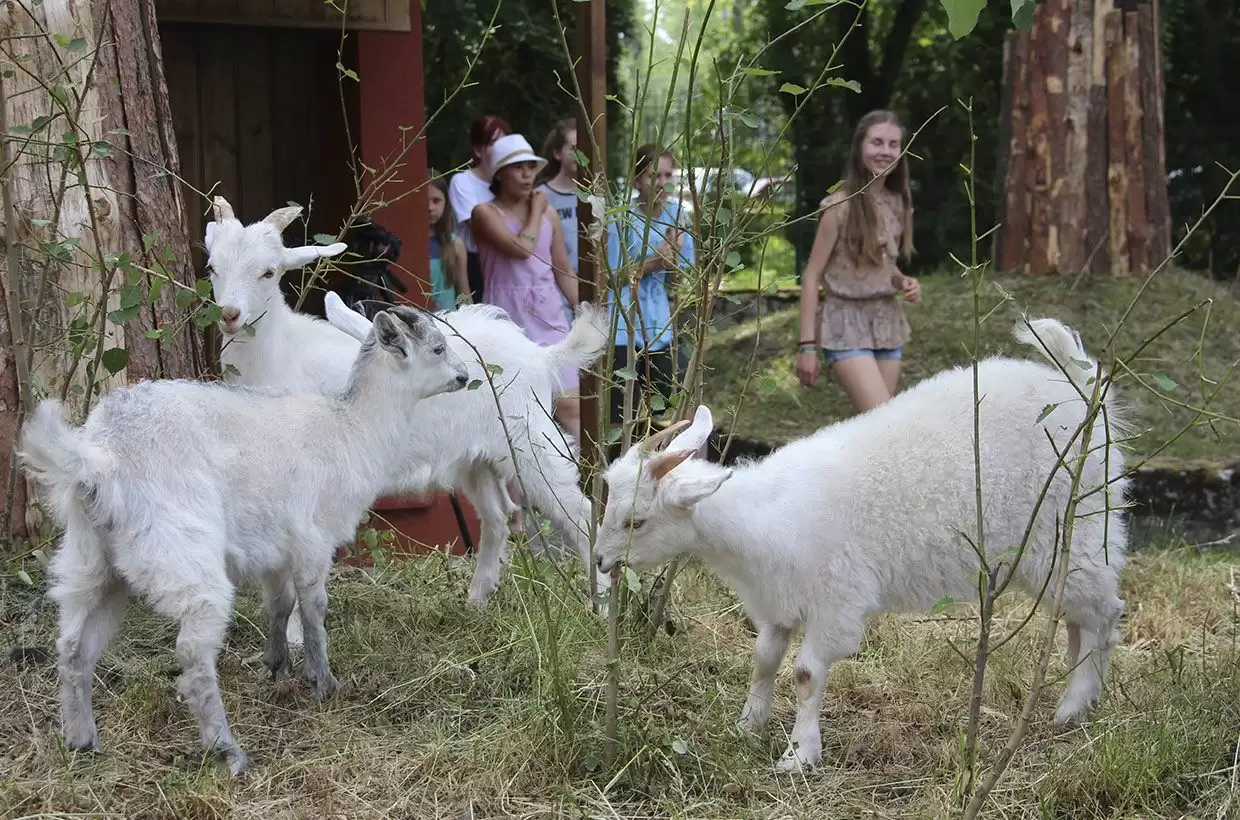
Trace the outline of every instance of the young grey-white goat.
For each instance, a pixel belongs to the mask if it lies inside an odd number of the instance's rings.
[[[91,749],[99,743],[90,694],[94,666],[122,619],[129,591],[141,596],[158,612],[181,621],[175,650],[181,669],[178,689],[198,722],[203,745],[224,755],[232,774],[247,770],[250,761],[230,730],[218,688],[216,659],[225,636],[236,584],[262,582],[270,625],[263,661],[275,678],[285,669],[288,657],[285,627],[296,599],[306,641],[303,674],[319,699],[331,693],[337,685],[328,665],[324,621],[327,604],[326,582],[335,548],[354,534],[363,514],[411,457],[406,415],[422,399],[467,385],[467,371],[431,318],[411,308],[399,307],[378,315],[340,396],[299,395],[183,380],[150,381],[106,393],[81,427],[69,426],[59,401],[43,401],[23,428],[19,456],[29,475],[46,489],[51,508],[66,531],[51,566],[53,582],[49,594],[59,607],[58,661],[62,735],[69,749]]]
[[[867,620],[880,613],[925,610],[946,596],[962,600],[976,598],[978,570],[972,418],[974,401],[971,368],[958,367],[928,378],[875,409],[792,442],[759,461],[732,470],[692,457],[713,428],[709,409],[700,406],[693,423],[656,456],[657,444],[676,431],[667,430],[634,446],[605,472],[609,499],[596,546],[600,568],[609,572],[622,560],[638,569],[655,566],[685,552],[699,557],[732,585],[758,630],[750,692],[741,717],[741,728],[759,730],[768,720],[775,676],[795,628],[805,629],[795,668],[798,711],[789,746],[776,766],[785,772],[821,760],[819,717],[828,668],[858,649]],[[1020,544],[1044,483],[1063,459],[1073,465],[1082,445],[1069,441],[1086,418],[1090,373],[1076,363],[1090,361],[1074,331],[1050,318],[1030,322],[1059,368],[1024,360],[991,357],[979,363],[981,463],[985,547],[991,566],[1014,563],[1010,550]],[[1073,668],[1055,714],[1057,724],[1086,717],[1099,701],[1124,604],[1119,595],[1119,574],[1125,560],[1126,528],[1118,509],[1126,490],[1122,452],[1105,426],[1118,427],[1120,412],[1108,391],[1104,415],[1097,415],[1081,481],[1063,605]],[[1036,597],[1052,571],[1072,480],[1066,469],[1059,469],[1049,486],[1014,574],[1015,586]],[[1018,327],[1017,338],[1032,345],[1034,334]]]
[[[481,530],[476,568],[467,599],[471,605],[482,606],[498,586],[512,516],[519,511],[505,488],[519,468],[531,504],[548,516],[575,543],[587,576],[594,576],[597,593],[607,590],[607,579],[596,574],[588,537],[590,506],[579,486],[579,472],[550,413],[555,396],[562,390],[557,372],[564,367],[588,368],[606,348],[607,313],[583,303],[566,339],[546,348],[532,341],[499,307],[472,304],[435,316],[451,347],[468,366],[471,380],[483,380],[482,388],[438,397],[409,408],[406,427],[413,449],[405,468],[393,474],[386,492],[420,494],[460,489],[477,511]],[[281,208],[259,222],[243,225],[223,198],[215,197],[215,220],[207,225],[205,238],[215,298],[224,310],[219,325],[225,340],[220,359],[231,381],[294,391],[333,393],[342,390],[360,341],[370,330],[369,320],[348,308],[330,291],[326,298],[328,316],[339,326],[289,309],[279,288],[282,272],[319,256],[332,256],[346,249],[344,244],[288,249],[282,243],[281,232],[297,215],[299,208]],[[500,394],[498,409],[483,362],[493,371]],[[517,455],[515,468],[504,429],[508,428]]]

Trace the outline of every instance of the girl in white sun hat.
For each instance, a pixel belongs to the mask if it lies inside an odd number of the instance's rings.
[[[549,207],[546,194],[535,189],[535,175],[548,162],[534,153],[527,140],[520,133],[501,137],[490,146],[488,158],[494,200],[474,206],[471,219],[484,279],[484,301],[503,308],[531,339],[546,347],[563,339],[570,329],[561,294],[573,308],[578,304],[578,284],[566,250],[562,224],[556,210]],[[579,373],[570,367],[562,372],[564,391],[555,406],[554,416],[574,439],[580,442]]]

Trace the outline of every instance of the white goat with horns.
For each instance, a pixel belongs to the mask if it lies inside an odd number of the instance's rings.
[[[711,412],[703,405],[688,430],[683,423],[635,445],[605,473],[609,500],[596,545],[600,568],[610,572],[621,560],[639,569],[655,566],[685,552],[696,555],[732,585],[758,630],[751,688],[741,718],[742,729],[758,730],[768,722],[775,675],[795,629],[804,628],[804,642],[794,664],[798,712],[788,747],[776,768],[786,771],[820,762],[821,744],[818,722],[829,667],[858,650],[868,618],[883,613],[927,609],[944,597],[976,599],[978,560],[972,424],[974,401],[971,368],[959,367],[928,378],[873,410],[790,443],[760,461],[731,470],[693,457],[712,430]],[[990,566],[1011,565],[1031,517],[1034,521],[1025,549],[1012,571],[1015,585],[1036,598],[1054,568],[1072,481],[1066,469],[1081,453],[1081,440],[1071,441],[1086,419],[1093,366],[1074,331],[1052,319],[1037,319],[1015,334],[1025,344],[1040,340],[1056,367],[1025,360],[992,357],[979,363],[981,463],[985,550]],[[1118,508],[1126,491],[1122,452],[1107,428],[1123,429],[1111,391],[1095,420],[1080,482],[1063,604],[1072,670],[1054,718],[1058,724],[1087,717],[1100,699],[1123,605],[1118,576],[1125,560],[1126,526]],[[656,453],[659,443],[674,435],[665,452]],[[1053,473],[1042,503],[1037,507],[1041,489]]]
[[[589,528],[590,504],[580,489],[578,468],[562,444],[565,435],[551,418],[550,407],[561,388],[558,371],[567,367],[586,368],[596,361],[607,343],[607,314],[583,303],[566,339],[544,348],[529,338],[499,307],[470,304],[433,318],[481,388],[431,399],[409,408],[405,427],[411,448],[409,461],[391,475],[387,493],[424,493],[459,489],[476,508],[481,529],[476,568],[467,599],[471,605],[482,606],[499,586],[501,564],[506,556],[509,522],[518,510],[505,488],[519,469],[530,501],[572,540],[597,593],[606,592],[608,579],[598,574],[590,557]],[[343,244],[285,249],[280,234],[300,212],[298,207],[281,208],[260,221],[243,226],[222,196],[214,199],[215,221],[206,224],[206,244],[215,299],[224,311],[219,326],[226,340],[220,356],[231,381],[298,391],[338,393],[347,381],[350,362],[370,329],[370,320],[346,307],[333,292],[326,293],[326,306],[331,323],[289,309],[278,284],[283,272],[322,256],[335,256],[347,247]],[[499,407],[487,378],[493,378],[499,393]],[[505,427],[517,456],[514,465]],[[296,643],[295,626],[289,638]]]
[[[412,445],[405,432],[407,412],[427,397],[467,386],[466,368],[430,318],[413,308],[397,307],[378,315],[340,396],[300,395],[184,380],[150,381],[106,393],[81,427],[70,427],[59,401],[43,401],[23,428],[19,456],[30,477],[45,488],[54,516],[66,529],[51,566],[51,597],[59,606],[58,662],[62,736],[70,750],[93,749],[99,741],[91,701],[92,669],[122,621],[129,590],[143,597],[158,613],[181,621],[176,646],[180,693],[198,721],[203,746],[223,754],[232,773],[243,773],[251,763],[229,727],[219,692],[216,661],[229,622],[236,583],[262,582],[270,624],[263,661],[276,678],[287,666],[286,624],[297,601],[305,640],[304,676],[320,699],[337,686],[327,660],[326,585],[335,548],[354,533],[363,514],[411,455]]]

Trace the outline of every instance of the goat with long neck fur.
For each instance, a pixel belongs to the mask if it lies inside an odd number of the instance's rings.
[[[296,600],[305,637],[304,675],[320,699],[336,688],[328,663],[324,621],[327,604],[326,582],[336,546],[352,536],[364,513],[410,457],[406,413],[422,399],[466,386],[466,370],[432,320],[407,307],[378,315],[340,396],[300,395],[184,380],[146,381],[105,395],[81,427],[70,427],[59,402],[43,401],[23,428],[19,456],[28,476],[45,488],[54,516],[66,529],[52,565],[50,597],[59,605],[60,631],[58,642],[62,734],[69,749],[91,749],[99,743],[90,696],[94,665],[121,622],[129,591],[142,597],[158,612],[181,622],[175,651],[182,670],[179,691],[198,721],[203,745],[224,755],[233,774],[251,765],[224,716],[215,663],[230,617],[235,584],[262,583],[270,624],[264,661],[275,677],[287,666],[286,625]]]
[[[785,445],[762,460],[732,470],[693,457],[712,429],[711,412],[702,406],[689,429],[668,431],[634,446],[605,472],[609,499],[598,537],[599,568],[609,572],[623,560],[638,569],[655,566],[685,552],[698,557],[732,585],[758,630],[751,688],[740,722],[755,731],[768,721],[775,675],[795,629],[805,630],[795,667],[798,712],[789,747],[777,765],[781,771],[818,763],[822,754],[818,722],[828,669],[858,649],[868,619],[885,612],[924,611],[946,596],[961,600],[976,598],[979,571],[973,448],[973,372],[962,366],[928,378],[871,411]],[[981,466],[985,550],[991,567],[1005,563],[1016,586],[1036,599],[1054,569],[1072,480],[1059,458],[1074,466],[1082,444],[1071,440],[1086,418],[1092,364],[1074,332],[1052,319],[1037,319],[1016,334],[1025,343],[1038,342],[1054,365],[995,357],[979,362]],[[1059,723],[1086,718],[1099,701],[1124,604],[1119,595],[1119,574],[1125,560],[1126,528],[1120,512],[1125,492],[1123,454],[1110,431],[1123,428],[1118,406],[1108,392],[1104,415],[1097,415],[1080,481],[1064,602],[1071,672],[1054,718]],[[1030,518],[1035,523],[1015,569],[1013,549],[1021,544]],[[664,453],[657,446],[675,433]],[[1039,508],[1039,494],[1054,473]]]
[[[434,398],[409,408],[406,428],[414,446],[410,461],[398,472],[384,494],[428,494],[459,489],[477,511],[481,532],[468,600],[473,606],[484,606],[498,586],[511,519],[518,509],[505,488],[519,469],[529,501],[572,540],[596,594],[606,592],[607,580],[596,573],[588,542],[590,505],[579,487],[579,472],[563,434],[549,412],[562,387],[558,373],[564,367],[588,368],[599,357],[607,341],[607,313],[583,303],[566,339],[546,348],[532,341],[501,309],[490,305],[469,305],[433,316],[481,388]],[[295,207],[277,210],[261,221],[243,226],[223,197],[215,198],[215,220],[207,225],[206,238],[214,292],[224,312],[219,326],[226,339],[220,358],[233,381],[302,392],[334,393],[342,389],[359,341],[370,331],[370,322],[329,291],[325,300],[328,322],[290,310],[278,288],[282,271],[343,250],[344,244],[285,249],[279,234],[299,212]],[[490,387],[492,380],[498,389],[498,401]]]

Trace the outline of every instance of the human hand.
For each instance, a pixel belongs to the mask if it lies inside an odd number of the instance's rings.
[[[916,278],[904,276],[900,283],[901,288],[907,301],[911,303],[915,303],[920,300],[921,292],[921,287],[919,282]]]
[[[819,375],[821,362],[817,349],[813,350],[798,351],[795,364],[795,371],[802,386],[807,387],[815,386]]]

